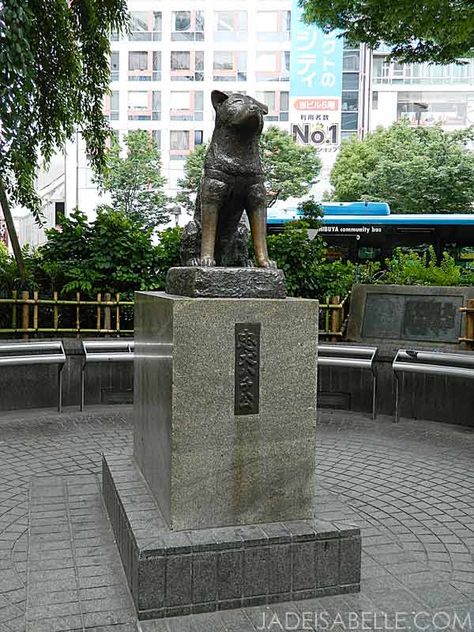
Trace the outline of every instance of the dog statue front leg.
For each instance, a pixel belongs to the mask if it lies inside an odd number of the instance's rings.
[[[275,262],[269,259],[266,238],[266,207],[258,207],[248,212],[252,238],[257,266],[267,268],[276,268],[277,266]]]
[[[218,214],[218,208],[217,204],[210,204],[208,203],[202,207],[202,217],[201,221],[202,227],[201,252],[200,265],[206,267],[215,266],[215,261],[214,257]]]

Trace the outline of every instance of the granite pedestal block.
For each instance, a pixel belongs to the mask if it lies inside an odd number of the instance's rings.
[[[135,302],[135,418],[133,455],[106,455],[103,464],[103,494],[139,618],[155,618],[358,591],[360,579],[360,530],[314,520],[315,435],[318,302],[298,299],[192,298],[153,292],[139,292]]]
[[[172,295],[185,296],[197,298],[286,298],[285,276],[282,270],[271,268],[197,267],[173,267],[168,271],[166,281],[166,293]]]
[[[169,528],[179,530],[312,518],[315,460],[316,384],[318,301],[296,299],[194,299],[153,292],[138,292],[135,303],[135,398],[134,455]]]
[[[149,619],[294,600],[360,591],[361,545],[359,529],[310,519],[174,532],[168,529],[156,502],[131,455],[105,455],[103,463],[103,494],[139,619]]]

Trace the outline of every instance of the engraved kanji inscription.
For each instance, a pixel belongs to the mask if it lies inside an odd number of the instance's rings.
[[[259,383],[260,361],[260,323],[235,323],[235,391],[234,414],[237,415],[258,414],[259,410]]]

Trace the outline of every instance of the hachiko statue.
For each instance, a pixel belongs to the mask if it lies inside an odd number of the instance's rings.
[[[184,232],[181,251],[182,265],[207,266],[251,266],[247,244],[248,231],[242,217],[245,209],[249,221],[257,265],[261,267],[276,267],[275,263],[269,260],[266,241],[266,195],[262,167],[259,152],[259,140],[263,127],[263,115],[268,113],[267,106],[248,96],[236,93],[228,94],[214,90],[210,96],[216,113],[215,129],[205,157],[203,174],[196,200],[194,220],[187,225]]]

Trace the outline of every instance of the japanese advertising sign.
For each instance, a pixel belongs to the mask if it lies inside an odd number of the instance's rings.
[[[340,141],[341,101],[342,79],[343,40],[334,32],[327,34],[317,27],[305,24],[301,19],[302,12],[297,0],[293,0],[292,10],[290,100],[290,113],[291,131],[296,141],[303,144],[313,144],[318,148],[323,162],[325,154],[333,154],[337,151]]]

